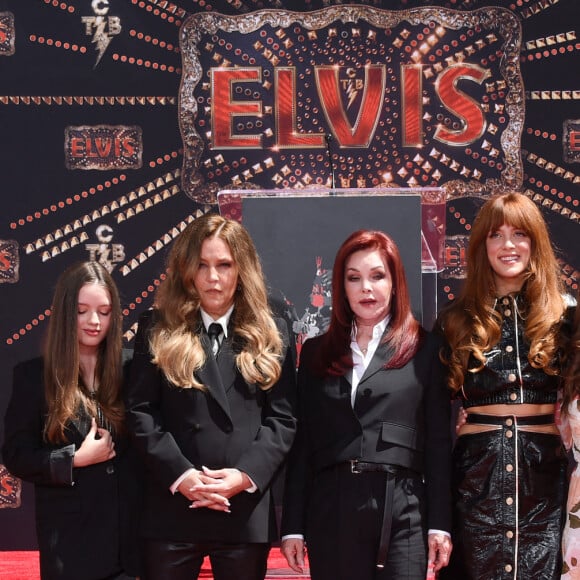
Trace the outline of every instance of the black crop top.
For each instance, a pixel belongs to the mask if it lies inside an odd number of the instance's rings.
[[[483,405],[531,403],[535,404],[556,403],[558,390],[562,377],[549,375],[531,365],[528,359],[529,345],[524,338],[525,316],[526,306],[522,295],[508,296],[497,299],[495,308],[503,317],[500,340],[492,349],[485,353],[486,365],[478,372],[466,372],[463,387],[457,395],[463,399],[464,408]],[[565,296],[568,306],[561,332],[569,334],[576,300],[569,296]],[[478,368],[479,362],[472,356],[468,368]]]

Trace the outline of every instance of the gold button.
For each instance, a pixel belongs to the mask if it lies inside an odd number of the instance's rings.
[[[509,304],[509,299],[507,298],[503,298],[502,303],[505,305]]]
[[[511,316],[511,311],[510,309],[506,309],[504,312],[504,316],[509,317]]]
[[[512,438],[513,434],[514,433],[510,430],[507,430],[506,433],[506,437],[511,438]]]
[[[512,382],[516,381],[517,376],[513,373],[511,373],[508,375],[508,379],[511,383]]]
[[[505,567],[505,571],[509,573],[510,572],[512,571],[512,566],[509,564],[508,563]]]
[[[512,345],[508,345],[506,348],[506,352],[507,352],[511,353],[514,350]]]
[[[506,532],[506,536],[508,539],[512,539],[514,535],[514,534],[511,530]]]
[[[517,400],[518,396],[517,393],[511,393],[510,396],[510,400],[514,401]]]
[[[508,472],[512,472],[513,470],[514,469],[512,464],[508,464],[506,467],[506,471]]]
[[[513,424],[513,419],[509,418],[505,421],[506,426],[511,427]],[[517,395],[516,396],[517,398]]]
[[[514,500],[513,499],[512,497],[508,497],[506,500],[506,504],[509,506],[511,506],[512,505]]]

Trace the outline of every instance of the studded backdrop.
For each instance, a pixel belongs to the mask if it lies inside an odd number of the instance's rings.
[[[424,187],[422,230],[431,264],[423,270],[437,281],[423,286],[441,303],[454,296],[465,270],[464,254],[471,223],[479,205],[493,193],[517,188],[533,199],[544,211],[560,260],[562,277],[571,292],[577,292],[580,263],[578,244],[580,135],[578,61],[580,11],[577,0],[443,1],[400,0],[350,3],[288,0],[0,0],[0,175],[3,203],[0,215],[0,419],[10,396],[12,365],[39,352],[56,277],[70,263],[91,257],[109,267],[122,293],[126,345],[131,346],[139,313],[149,306],[162,276],[166,250],[189,222],[207,211],[223,211],[242,219],[236,194],[217,203],[220,190],[242,190],[245,197],[260,189],[307,193],[354,189],[401,192]],[[0,467],[0,527],[0,549],[34,548],[32,490]],[[330,264],[314,259],[305,314],[286,304],[298,334],[327,317]]]

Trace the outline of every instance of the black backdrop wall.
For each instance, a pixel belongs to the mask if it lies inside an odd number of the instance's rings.
[[[419,186],[442,186],[447,189],[444,260],[438,272],[439,303],[451,297],[460,283],[464,265],[463,250],[477,206],[495,190],[489,183],[473,188],[473,171],[489,172],[503,162],[517,177],[501,176],[497,191],[515,186],[534,199],[544,212],[561,259],[562,277],[572,293],[577,291],[580,264],[579,233],[580,90],[578,68],[580,6],[576,0],[486,2],[477,0],[361,2],[342,6],[341,2],[219,0],[0,0],[0,176],[3,202],[0,217],[0,418],[4,413],[11,390],[12,364],[39,353],[55,278],[69,263],[90,257],[107,263],[120,287],[124,306],[126,341],[130,347],[138,314],[150,305],[162,274],[166,249],[189,221],[208,211],[218,211],[215,195],[195,196],[182,180],[184,170],[191,171],[191,143],[187,143],[188,121],[180,104],[184,65],[180,48],[180,28],[191,14],[216,13],[247,18],[260,9],[301,12],[331,9],[348,11],[352,5],[391,11],[430,10],[419,18],[419,27],[429,22],[444,23],[449,33],[459,14],[470,15],[485,7],[500,6],[518,26],[517,56],[502,73],[501,55],[510,50],[501,26],[491,31],[469,22],[441,50],[440,63],[453,56],[457,65],[472,49],[484,51],[497,35],[500,48],[477,61],[478,68],[498,62],[498,75],[510,75],[514,86],[502,92],[502,78],[495,78],[493,87],[484,80],[464,90],[488,115],[487,133],[455,149],[455,158],[444,163],[440,155],[429,160],[436,120],[454,130],[462,124],[457,112],[425,110],[425,141],[384,159],[385,169],[394,171],[393,187],[410,186],[409,180],[397,172],[406,166],[409,172],[422,154]],[[34,548],[32,490],[0,469],[0,549]],[[221,43],[218,32],[213,46],[199,44],[204,58],[221,54],[220,67],[238,56],[242,65],[268,67],[253,59],[266,53],[254,40],[240,52],[236,44]],[[392,45],[420,49],[423,32],[395,19],[390,25],[371,25],[386,30],[385,59],[390,59]],[[233,156],[224,149],[225,162],[240,165],[239,176],[266,161],[272,151]],[[325,132],[323,114],[300,103],[308,111],[296,121],[304,132]],[[521,123],[509,134],[508,126],[519,114],[502,110],[521,89]],[[342,180],[348,174],[351,162],[348,153],[331,152]],[[218,156],[208,140],[196,159],[203,170]],[[199,105],[197,130],[204,140],[201,121],[209,102],[202,93],[193,95]],[[351,66],[367,60],[365,49],[356,55],[348,45],[344,58]],[[282,174],[304,160],[289,155],[278,160]],[[395,92],[401,68],[390,70],[386,88]],[[404,120],[392,114],[387,129],[396,137]],[[323,143],[312,160],[329,170]],[[339,37],[356,36],[350,23],[338,23]],[[325,53],[317,38],[307,32],[304,43],[313,42],[311,52]],[[207,173],[219,185],[230,189],[235,179],[218,179],[211,167]],[[255,170],[252,187],[273,187],[272,181],[261,183]],[[440,164],[438,179],[424,167]],[[365,177],[362,187],[386,185]],[[260,99],[267,108],[267,97],[250,93],[249,99]],[[246,123],[239,132],[260,132]],[[181,37],[182,46],[195,55],[195,50]],[[496,120],[500,130],[495,137],[490,129]],[[431,97],[426,86],[422,95],[426,103]],[[317,185],[329,185],[325,177]]]

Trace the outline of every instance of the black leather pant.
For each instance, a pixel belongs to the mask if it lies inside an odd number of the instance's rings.
[[[230,544],[214,542],[200,543],[195,543],[146,540],[144,544],[143,556],[144,560],[144,569],[143,580],[194,580],[198,577],[205,556],[209,557],[211,563],[214,580],[263,580],[267,570],[267,561],[270,548],[270,544],[264,543],[250,543]]]

